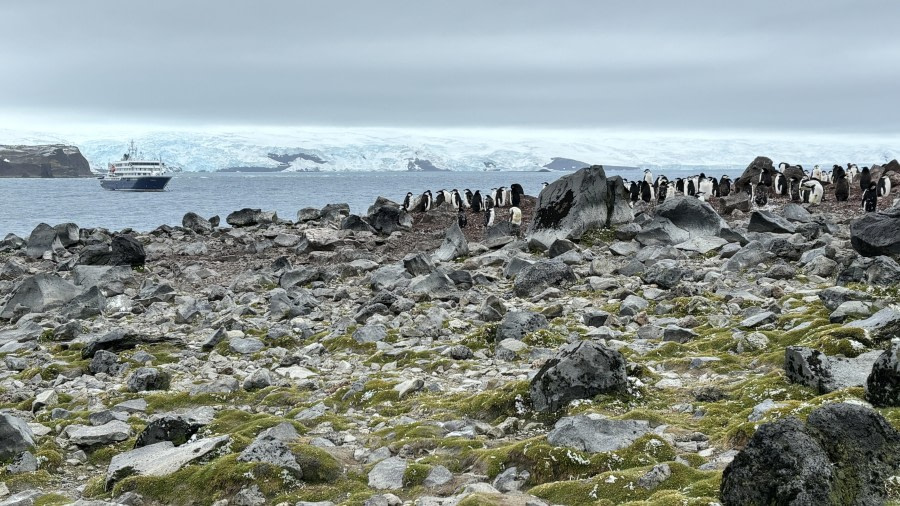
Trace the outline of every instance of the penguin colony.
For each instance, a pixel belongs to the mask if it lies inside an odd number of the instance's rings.
[[[858,184],[862,193],[862,208],[867,212],[876,211],[878,199],[889,196],[891,191],[891,179],[885,174],[874,181],[867,166],[860,170],[856,164],[848,163],[846,168],[835,164],[830,172],[823,170],[817,165],[809,172],[800,165],[791,165],[783,161],[774,172],[762,170],[756,179],[745,186],[744,191],[749,194],[751,202],[760,207],[767,205],[770,194],[787,197],[792,201],[799,203],[819,204],[826,199],[826,187],[833,186],[834,201],[845,202],[850,201],[851,185]],[[638,201],[663,203],[666,199],[679,195],[692,196],[702,200],[712,197],[726,197],[736,191],[730,177],[724,174],[721,178],[707,177],[704,173],[684,178],[678,178],[673,181],[662,175],[655,177],[648,168],[640,181],[624,181],[632,206]]]
[[[466,213],[470,211],[474,213],[482,213],[484,227],[495,225],[496,215],[495,208],[509,208],[509,221],[514,225],[522,226],[521,198],[525,195],[523,187],[519,184],[513,184],[509,187],[492,188],[489,192],[482,193],[479,189],[474,192],[467,188],[462,191],[456,189],[450,190],[442,189],[435,192],[428,190],[417,196],[410,192],[405,195],[402,208],[408,212],[426,212],[442,205],[446,202],[458,211],[457,222],[461,228],[465,228],[468,224],[469,219]]]

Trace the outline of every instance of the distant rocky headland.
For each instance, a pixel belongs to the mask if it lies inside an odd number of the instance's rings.
[[[741,191],[727,197],[632,199],[624,181],[593,165],[548,184],[537,198],[518,194],[484,214],[449,200],[420,211],[379,196],[365,214],[353,214],[345,203],[302,209],[288,218],[258,209],[240,209],[222,219],[186,213],[180,225],[144,232],[39,224],[27,238],[9,235],[0,241],[0,504],[146,505],[433,506],[884,504],[900,502],[900,206],[888,192],[864,213],[858,183],[847,201],[834,198],[840,186],[828,185],[825,203],[812,205],[773,191],[764,206]],[[760,157],[734,183],[762,196],[773,160]],[[893,162],[876,173],[900,179]]]
[[[89,163],[82,154],[78,147],[58,144],[50,145],[0,145],[0,177],[19,178],[65,178],[92,177]]]

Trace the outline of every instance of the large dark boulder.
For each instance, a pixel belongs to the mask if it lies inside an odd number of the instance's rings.
[[[752,437],[746,448],[739,453],[724,471],[720,490],[720,499],[724,505],[766,505],[777,504],[807,506],[834,504],[829,502],[834,475],[826,452],[800,421],[794,418],[787,418],[773,423],[763,424]]]
[[[900,458],[900,434],[875,410],[854,404],[834,403],[815,409],[810,413],[806,425],[792,417],[761,425],[746,447],[734,459],[723,472],[720,496],[723,505],[762,505],[779,504],[802,505],[881,505],[887,500],[886,481],[896,473]]]
[[[496,341],[499,342],[508,339],[513,339],[520,340],[528,334],[537,330],[548,327],[548,322],[545,316],[541,314],[523,310],[510,311],[505,314],[496,332]]]
[[[43,223],[39,223],[33,230],[28,238],[25,250],[27,255],[31,258],[41,258],[47,250],[53,252],[65,249],[55,228]]]
[[[748,184],[758,182],[761,174],[765,172],[771,175],[775,174],[776,170],[771,159],[767,157],[759,156],[754,159],[748,166],[739,178],[735,180],[734,189],[735,193],[742,193]]]
[[[900,208],[892,208],[882,212],[868,213],[851,223],[850,229],[851,235],[851,245],[856,251],[865,256],[896,255],[900,254]]]
[[[655,214],[659,217],[668,219],[672,224],[688,233],[691,238],[717,236],[723,228],[727,228],[727,224],[712,207],[709,203],[693,197],[675,197],[666,200],[656,208]]]
[[[171,376],[168,372],[152,367],[142,367],[135,370],[127,379],[127,387],[130,392],[138,392],[156,390],[168,390],[171,382]]]
[[[749,224],[747,230],[750,232],[763,232],[791,234],[796,233],[796,226],[784,218],[768,211],[755,211],[751,214]]]
[[[25,279],[15,291],[0,313],[0,319],[9,319],[13,318],[17,306],[24,306],[31,313],[43,312],[63,306],[80,294],[80,290],[74,285],[54,274],[38,274]]]
[[[271,223],[277,220],[277,215],[272,212],[264,212],[260,209],[245,208],[231,213],[226,217],[226,222],[233,227],[245,227]]]
[[[561,178],[545,187],[539,194],[534,216],[527,235],[528,240],[541,243],[548,246],[558,239],[578,240],[588,230],[629,222],[634,218],[628,202],[614,184],[611,192],[603,166],[595,165]]]
[[[617,393],[624,392],[627,385],[626,370],[626,361],[620,353],[594,341],[581,341],[568,344],[560,349],[556,356],[547,361],[532,379],[530,386],[530,393],[534,409],[540,412],[554,412],[566,406],[570,401],[578,399],[589,399],[601,393]]]
[[[138,267],[144,265],[146,258],[146,254],[143,245],[134,237],[127,235],[118,235],[109,243],[103,243],[86,246],[79,252],[78,264],[85,265],[124,266]]]
[[[24,451],[28,450],[34,447],[34,437],[32,432],[25,421],[21,419],[8,414],[0,413],[0,462],[4,462],[14,458]]]
[[[366,221],[361,217],[357,215],[351,214],[341,220],[340,227],[341,230],[348,230],[358,232],[370,232],[375,233],[375,229]]]
[[[134,348],[139,344],[152,341],[132,330],[116,329],[90,340],[81,351],[81,355],[83,359],[92,358],[99,351],[103,350],[113,352],[118,352]]]
[[[865,353],[853,358],[848,358],[837,356],[830,356],[820,351],[811,348],[796,346],[788,346],[785,350],[785,370],[787,378],[792,382],[801,384],[814,388],[821,394],[827,393],[844,388],[865,385],[868,376],[878,358],[878,351]]]
[[[458,223],[454,222],[446,231],[444,240],[441,245],[433,255],[433,259],[438,262],[447,262],[469,254],[468,243]]]
[[[213,232],[214,228],[210,221],[193,212],[187,212],[182,219],[182,226],[187,229],[191,230],[196,233],[202,235],[206,235]]]
[[[568,265],[558,260],[542,260],[524,268],[517,274],[514,283],[514,291],[517,296],[524,297],[536,295],[550,286],[559,287],[565,287],[573,283],[577,280],[575,273]]]
[[[388,199],[379,196],[374,203],[368,210],[366,219],[375,231],[381,234],[389,235],[397,231],[406,231],[411,230],[413,222],[411,216],[398,204]]]
[[[867,398],[873,405],[881,407],[900,407],[900,341],[894,341],[887,350],[883,352],[873,366],[866,383],[867,391]]]

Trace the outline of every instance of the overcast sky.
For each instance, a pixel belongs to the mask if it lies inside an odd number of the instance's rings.
[[[7,128],[87,122],[111,125],[120,123],[194,126],[225,125],[282,125],[577,128],[773,131],[894,134],[900,132],[900,2],[892,1],[619,1],[364,0],[354,1],[212,1],[30,0],[0,2],[0,118]]]

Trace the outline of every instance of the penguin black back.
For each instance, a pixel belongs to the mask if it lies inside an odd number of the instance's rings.
[[[861,190],[865,191],[865,190],[869,189],[871,181],[871,175],[868,167],[864,167],[860,173],[859,181]]]

